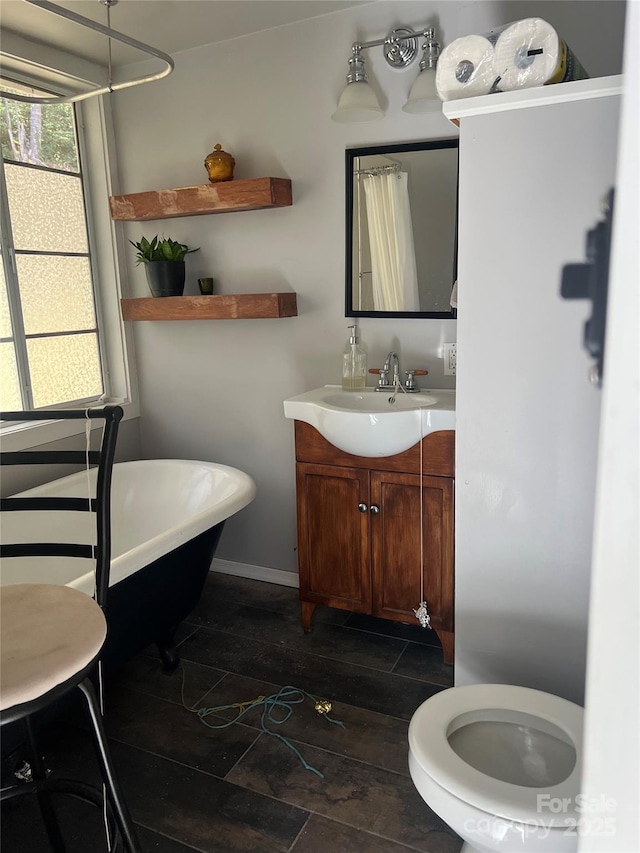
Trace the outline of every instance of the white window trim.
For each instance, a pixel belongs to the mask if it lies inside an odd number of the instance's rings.
[[[123,256],[122,237],[110,216],[108,198],[117,193],[117,170],[114,154],[115,150],[109,96],[91,98],[79,105],[78,120],[83,138],[82,151],[91,244],[92,248],[98,315],[106,385],[111,393],[103,402],[119,403],[124,411],[124,420],[140,417],[132,330],[122,320],[120,302],[127,269],[120,261]],[[9,57],[3,33],[2,56],[3,71],[35,85],[53,85],[60,90],[61,68],[70,81],[69,90],[75,90],[79,79],[95,83],[104,72],[96,66],[91,67],[82,59],[80,68],[73,68],[74,58],[51,49],[45,51],[49,67],[42,65],[42,47],[21,38]],[[38,446],[73,435],[84,433],[85,424],[81,420],[20,423],[0,428],[0,440],[4,451],[20,450]]]

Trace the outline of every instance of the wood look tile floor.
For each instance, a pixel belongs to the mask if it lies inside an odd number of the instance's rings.
[[[452,683],[452,668],[444,664],[436,635],[417,626],[405,626],[366,616],[320,607],[315,612],[313,633],[304,635],[300,623],[298,596],[296,589],[211,573],[198,607],[179,630],[181,670],[165,675],[153,648],[147,650],[107,679],[105,721],[118,774],[145,853],[405,853],[458,853],[462,841],[431,811],[414,789],[407,768],[407,729],[412,713],[425,699]],[[221,729],[210,729],[184,707],[211,708],[273,694],[287,684],[332,701],[331,717],[344,723],[344,729],[320,717],[309,700],[295,706],[287,722],[275,727],[324,778],[305,768],[293,750],[261,730],[261,709],[251,710],[240,722]],[[54,776],[97,780],[97,773],[88,731],[73,707],[43,730],[40,741]],[[48,850],[34,798],[28,797],[3,809],[2,853],[40,853]],[[55,801],[70,853],[101,853],[106,849],[99,811],[65,796]],[[217,724],[233,719],[230,711],[206,718]]]

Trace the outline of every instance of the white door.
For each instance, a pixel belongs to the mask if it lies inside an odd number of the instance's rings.
[[[587,797],[579,846],[580,853],[637,853],[640,849],[640,715],[639,686],[640,674],[639,445],[640,441],[639,396],[640,184],[640,146],[638,130],[640,123],[640,91],[636,52],[640,39],[640,3],[627,3],[624,92],[621,122],[610,282],[598,478],[588,644],[583,793]]]

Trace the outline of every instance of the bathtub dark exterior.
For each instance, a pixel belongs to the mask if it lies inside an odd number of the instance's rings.
[[[225,522],[223,521],[137,571],[109,589],[107,604],[108,635],[102,659],[108,670],[120,666],[150,644],[156,644],[165,668],[171,670],[178,666],[179,660],[174,650],[174,635],[179,625],[195,608],[200,598],[213,556],[217,547]]]

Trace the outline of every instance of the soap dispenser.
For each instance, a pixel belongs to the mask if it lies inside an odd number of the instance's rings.
[[[361,390],[365,388],[366,384],[367,362],[367,355],[365,350],[359,342],[357,325],[349,325],[350,334],[349,340],[345,348],[343,356],[342,381],[342,386],[343,390]]]

